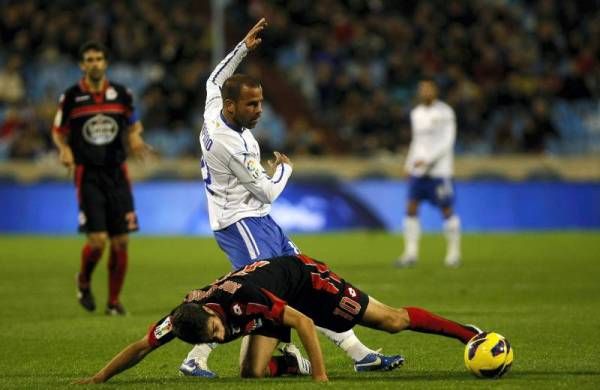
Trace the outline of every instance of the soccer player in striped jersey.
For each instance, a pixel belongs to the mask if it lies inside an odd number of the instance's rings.
[[[260,83],[247,75],[234,73],[236,69],[248,52],[257,48],[262,41],[258,34],[268,25],[263,17],[246,36],[216,67],[206,82],[207,95],[204,116],[204,124],[199,138],[202,150],[201,167],[206,189],[210,224],[219,246],[226,254],[234,269],[238,268],[265,258],[298,254],[298,249],[269,214],[272,204],[283,191],[292,172],[292,164],[289,157],[275,151],[275,159],[269,163],[274,171],[270,176],[261,164],[260,148],[251,131],[257,124],[262,112],[263,91]],[[363,345],[351,329],[342,333],[337,333],[321,328],[321,332],[343,349],[355,362],[354,368],[358,371],[385,370],[397,366],[400,356],[385,356]],[[207,359],[215,344],[200,344],[192,349],[180,367],[180,371],[185,375],[215,377],[214,373],[208,369]]]
[[[80,271],[77,276],[78,301],[87,311],[94,311],[96,306],[91,287],[92,274],[108,243],[111,247],[108,263],[109,275],[109,295],[105,313],[109,315],[125,315],[126,311],[120,301],[120,294],[124,281],[127,267],[129,233],[139,230],[126,162],[127,154],[142,158],[152,150],[142,139],[143,127],[138,118],[130,91],[123,86],[108,80],[105,73],[108,65],[107,49],[99,42],[86,42],[80,49],[80,67],[84,74],[80,81],[66,90],[61,96],[52,131],[52,138],[58,149],[60,162],[73,172],[79,206],[79,231],[87,234],[87,240],[82,250]]]
[[[406,171],[410,174],[406,216],[404,222],[404,230],[405,246],[403,255],[394,264],[399,267],[414,266],[418,258],[418,243],[420,236],[420,225],[418,217],[418,207],[422,201],[428,201],[441,210],[444,218],[444,230],[447,241],[447,253],[445,259],[446,266],[455,267],[460,266],[460,218],[454,213],[453,154],[453,150],[456,134],[456,121],[453,109],[447,104],[438,99],[438,90],[434,80],[426,79],[419,82],[418,92],[420,104],[411,111],[412,138],[405,166]]]

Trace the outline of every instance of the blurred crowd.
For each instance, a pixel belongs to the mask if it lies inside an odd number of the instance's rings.
[[[422,77],[432,77],[438,82],[443,97],[457,112],[459,153],[496,153],[564,151],[574,128],[582,127],[570,108],[573,101],[597,109],[600,96],[600,11],[593,1],[524,0],[446,1],[323,0],[312,2],[301,0],[231,0],[227,4],[228,48],[261,16],[266,16],[269,22],[259,54],[260,64],[283,74],[289,89],[303,96],[312,117],[290,120],[270,106],[268,93],[262,121],[256,131],[266,150],[276,148],[292,154],[318,154],[329,150],[360,155],[400,151],[410,142],[409,110],[413,107],[416,82]],[[196,155],[196,135],[202,123],[205,79],[212,69],[211,56],[210,1],[183,0],[175,1],[153,0],[145,1],[1,0],[0,11],[0,158],[42,159],[52,148],[49,131],[60,93],[80,78],[76,53],[82,42],[95,38],[110,47],[109,77],[133,90],[148,142],[154,145],[165,158]]]

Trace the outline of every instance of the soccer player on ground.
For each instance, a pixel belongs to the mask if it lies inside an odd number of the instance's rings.
[[[248,347],[243,356],[240,375],[245,378],[271,377],[286,374],[311,374],[315,381],[328,381],[315,325],[341,332],[347,331],[357,324],[391,333],[396,333],[406,329],[418,332],[431,333],[454,338],[465,344],[481,331],[473,325],[463,325],[436,315],[418,307],[393,308],[379,302],[329,270],[327,265],[304,255],[297,255],[258,261],[232,272],[206,287],[189,292],[183,303],[153,325],[144,337],[126,347],[95,375],[78,381],[77,383],[100,383],[136,364],[155,349],[176,338],[189,343],[210,342],[226,343],[245,335],[251,335]],[[290,359],[272,354],[280,341],[289,341],[291,327],[295,329],[308,355],[310,365],[302,358]]]
[[[420,202],[425,200],[440,208],[444,218],[444,230],[447,241],[447,253],[445,259],[445,266],[456,267],[460,265],[460,220],[453,210],[454,196],[454,187],[452,179],[453,171],[453,150],[456,133],[456,123],[454,111],[450,106],[438,99],[438,90],[435,81],[428,79],[420,81],[418,89],[419,105],[411,111],[412,138],[404,169],[410,174],[406,216],[404,222],[404,234],[405,244],[404,253],[394,264],[399,267],[414,266],[418,259],[418,243],[421,231],[418,216],[418,210]]]
[[[248,33],[244,39],[218,64],[206,82],[207,93],[204,117],[204,125],[200,135],[200,140],[203,156],[201,163],[206,190],[210,223],[219,246],[227,255],[234,269],[261,259],[300,253],[297,248],[280,227],[269,215],[271,205],[282,192],[292,172],[292,163],[286,155],[275,152],[275,161],[270,163],[274,171],[269,177],[261,164],[260,148],[250,130],[256,126],[261,115],[263,97],[261,83],[246,75],[233,73],[248,52],[257,48],[262,43],[258,35],[266,26],[266,21],[262,18]],[[387,370],[397,367],[402,361],[400,356],[385,356],[363,345],[351,329],[341,334],[325,329],[319,330],[333,341],[353,359],[356,371]],[[180,371],[186,375],[214,377],[214,373],[208,369],[207,359],[215,344],[203,344],[193,348],[180,367]]]
[[[80,271],[77,276],[78,298],[80,304],[88,311],[95,311],[95,300],[90,288],[92,272],[100,259],[108,241],[110,241],[109,274],[109,294],[106,315],[124,315],[126,311],[118,298],[124,282],[128,259],[128,233],[139,229],[126,164],[127,151],[135,157],[142,158],[151,150],[141,137],[142,126],[136,115],[131,94],[125,87],[109,81],[106,77],[107,61],[107,49],[98,42],[88,42],[80,48],[80,67],[84,74],[83,78],[76,84],[67,89],[61,97],[52,132],[52,138],[58,149],[60,162],[73,172],[79,205],[79,231],[87,233],[87,240],[82,250]]]

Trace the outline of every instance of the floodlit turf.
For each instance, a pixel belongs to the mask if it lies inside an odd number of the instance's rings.
[[[442,266],[444,242],[440,235],[426,236],[422,242],[422,259],[416,268],[399,270],[390,265],[402,246],[400,237],[381,233],[360,233],[295,237],[295,241],[306,253],[329,263],[338,273],[381,301],[398,306],[409,305],[420,306],[456,320],[470,322],[505,335],[515,348],[515,363],[512,371],[498,382],[473,378],[463,367],[463,346],[455,340],[409,332],[391,335],[357,327],[356,332],[365,343],[388,353],[402,353],[407,359],[406,366],[392,372],[357,374],[344,354],[327,341],[322,342],[331,388],[387,389],[544,388],[600,388],[600,233],[467,234],[464,238],[464,266],[459,269],[447,269]],[[103,315],[107,287],[106,258],[94,274],[93,287],[100,308],[96,314],[86,313],[76,304],[74,278],[83,237],[32,237],[2,236],[0,240],[0,388],[46,388],[66,386],[75,378],[92,374],[127,343],[142,337],[149,325],[176,305],[189,289],[202,286],[228,271],[228,263],[211,238],[156,238],[137,236],[132,238],[129,273],[122,300],[131,315],[124,318],[108,318]],[[238,342],[219,347],[212,355],[210,365],[222,378],[214,380],[179,377],[177,369],[189,348],[181,342],[175,341],[153,353],[138,366],[112,379],[108,384],[120,388],[268,388],[298,389],[316,386],[306,378],[242,380],[237,376]]]

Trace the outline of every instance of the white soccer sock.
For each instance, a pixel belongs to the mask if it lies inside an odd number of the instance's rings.
[[[447,259],[454,258],[460,258],[460,234],[461,236],[460,228],[461,226],[460,219],[455,213],[444,222],[444,231],[447,241]]]
[[[207,343],[205,344],[196,344],[188,354],[185,361],[192,359],[197,361],[203,359],[207,360],[212,350],[219,344],[215,343]]]
[[[337,333],[321,327],[317,327],[318,330],[330,340],[334,342],[339,347],[346,352],[349,357],[355,361],[359,361],[371,353],[377,353],[366,346],[356,337],[352,329],[341,333]]]
[[[404,237],[405,243],[404,256],[418,258],[418,244],[420,237],[421,230],[419,221],[418,217],[406,216],[404,220]]]

